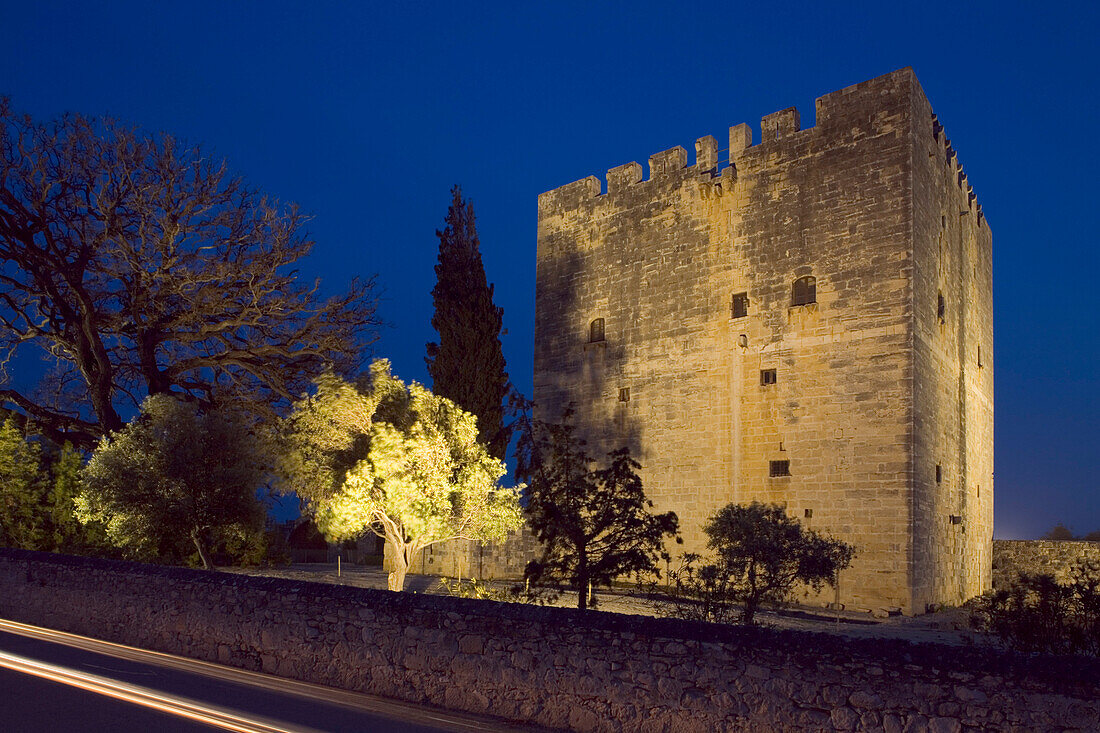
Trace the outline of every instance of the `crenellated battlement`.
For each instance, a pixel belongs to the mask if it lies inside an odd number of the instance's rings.
[[[799,109],[791,107],[763,116],[760,121],[760,139],[755,142],[751,125],[743,123],[728,128],[728,148],[720,149],[714,136],[708,135],[695,140],[695,162],[689,166],[687,149],[680,146],[657,152],[648,157],[648,177],[640,163],[634,161],[608,169],[603,182],[593,175],[539,195],[539,211],[567,211],[590,206],[603,196],[613,198],[635,186],[687,179],[694,175],[706,181],[723,178],[736,179],[739,169],[748,166],[752,157],[778,152],[780,157],[801,155],[805,151],[794,143],[803,140],[812,141],[817,148],[834,144],[845,144],[895,129],[896,122],[889,114],[911,109],[909,94],[913,87],[919,88],[912,70],[906,68],[824,95],[815,100],[816,125],[802,129]],[[933,113],[931,133],[947,164],[954,166],[959,188],[966,197],[965,204],[976,212],[980,224],[985,220],[981,207],[940,121]],[[880,109],[880,115],[866,115],[867,107]]]
[[[965,197],[965,204],[969,211],[973,211],[976,215],[979,226],[986,223],[982,207],[977,201],[977,195],[965,172],[951,141],[946,135],[945,128],[934,112],[931,116],[932,137],[936,148],[936,153],[943,156],[944,165],[948,166],[958,188]]]

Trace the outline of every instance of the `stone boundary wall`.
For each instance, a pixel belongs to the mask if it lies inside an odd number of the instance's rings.
[[[994,651],[879,640],[851,640],[824,634],[784,632],[383,591],[0,549],[0,616],[117,642],[341,688],[579,731],[854,730],[914,731],[1100,729],[1100,660],[1028,657]]]
[[[1053,575],[1059,582],[1067,582],[1072,567],[1078,559],[1089,558],[1100,561],[1100,542],[1032,540],[993,540],[992,581],[994,589],[1005,588],[1015,580],[1020,572]]]

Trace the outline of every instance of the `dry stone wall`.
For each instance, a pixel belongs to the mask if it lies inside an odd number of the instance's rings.
[[[0,549],[0,616],[113,641],[337,687],[578,731],[622,731],[861,730],[910,731],[1014,730],[1095,730],[1100,728],[1100,664],[1094,660],[1027,657],[989,651],[889,641],[849,640],[827,635],[715,626],[658,619],[371,590]]]
[[[1012,584],[1020,573],[1053,575],[1059,582],[1068,582],[1073,565],[1080,559],[1088,559],[1100,562],[1100,542],[1027,540],[993,540],[993,588],[1005,588]]]

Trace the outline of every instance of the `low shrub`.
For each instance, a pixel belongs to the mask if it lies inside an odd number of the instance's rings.
[[[1008,588],[989,592],[971,602],[970,624],[973,628],[997,635],[1006,645],[1019,651],[1100,656],[1100,561],[1084,558],[1075,562],[1068,583],[1060,583],[1050,575],[1020,573],[1015,583]]]

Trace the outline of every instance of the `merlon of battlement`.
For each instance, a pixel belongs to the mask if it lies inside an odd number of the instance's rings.
[[[736,180],[738,166],[743,164],[746,155],[753,149],[772,150],[777,142],[801,133],[848,138],[853,134],[875,134],[875,116],[867,114],[866,109],[878,109],[900,115],[903,105],[910,105],[910,93],[914,87],[920,92],[919,85],[911,68],[907,67],[818,97],[815,102],[816,122],[814,127],[802,130],[799,109],[791,107],[763,116],[760,121],[761,141],[754,146],[752,127],[744,123],[730,127],[728,134],[728,167],[715,138],[709,134],[695,141],[695,162],[690,171],[709,180],[718,178],[723,182]],[[648,179],[640,163],[631,162],[608,169],[606,176],[607,195],[614,195],[636,185],[688,175],[688,154],[684,147],[677,146],[648,156]],[[584,206],[602,195],[604,183],[593,175],[539,195],[539,206],[573,208]],[[945,156],[946,163],[954,168],[959,188],[966,192],[972,209],[976,199],[943,125],[936,114],[931,113],[931,135]],[[914,119],[911,124],[918,127],[920,122]]]
[[[538,205],[541,210],[544,206],[559,205],[574,209],[583,201],[594,198],[600,195],[602,191],[602,183],[596,176],[590,176],[543,193],[538,196]]]
[[[762,142],[780,139],[791,133],[800,131],[800,116],[796,107],[790,107],[765,116],[761,120]]]
[[[697,140],[695,144],[696,154],[696,168],[702,171],[716,171],[718,164],[718,152],[717,141],[712,135],[708,135]]]
[[[607,173],[608,191],[609,194],[614,193],[628,186],[641,182],[643,179],[643,170],[641,165],[636,162],[632,162],[609,169]]]
[[[735,126],[729,128],[729,151],[730,159],[732,160],[740,156],[743,151],[752,146],[752,131],[750,126],[745,123],[741,123]]]
[[[653,154],[649,158],[650,180],[654,179],[661,175],[673,171],[682,169],[686,167],[687,153],[685,149],[681,146],[676,146],[670,149]]]

